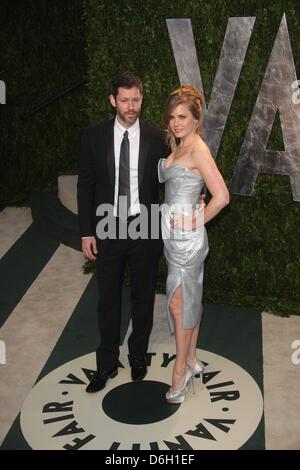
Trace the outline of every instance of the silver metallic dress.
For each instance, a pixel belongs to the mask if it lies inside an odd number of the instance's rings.
[[[160,183],[165,183],[165,201],[161,208],[162,218],[162,233],[164,244],[164,254],[167,262],[168,272],[166,288],[167,300],[167,311],[168,321],[171,333],[174,333],[174,322],[169,307],[173,295],[177,287],[181,286],[182,298],[182,328],[194,328],[201,319],[203,308],[202,303],[204,262],[209,250],[207,235],[205,227],[202,223],[196,230],[171,229],[170,224],[170,217],[175,213],[183,213],[187,216],[191,214],[193,208],[199,209],[199,196],[204,185],[203,177],[180,165],[174,164],[165,168],[165,159],[160,159],[158,166],[158,175]]]

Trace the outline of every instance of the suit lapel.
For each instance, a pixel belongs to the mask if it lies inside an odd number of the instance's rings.
[[[114,119],[111,119],[108,123],[106,137],[106,154],[108,170],[111,183],[114,188],[115,182],[115,165],[114,144]]]
[[[149,146],[149,138],[145,124],[140,120],[140,142],[139,147],[138,168],[138,181],[139,189],[141,189],[142,182],[145,168],[146,162]]]

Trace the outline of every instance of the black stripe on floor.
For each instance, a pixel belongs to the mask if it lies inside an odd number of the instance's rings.
[[[255,379],[263,396],[263,351],[262,322],[261,313],[254,309],[238,308],[226,305],[218,304],[206,304],[204,307],[204,314],[199,337],[198,347],[202,349],[210,351],[225,357],[241,366],[244,369]],[[265,439],[264,414],[255,432],[245,444],[240,449],[265,449]]]
[[[34,222],[7,252],[0,260],[0,328],[6,320],[40,273],[41,271],[48,262],[59,245],[58,241],[43,234],[43,236]]]
[[[80,356],[93,352],[97,347],[99,343],[98,326],[96,308],[98,294],[96,277],[93,276],[78,303],[71,317],[48,359],[37,380],[37,383],[43,377],[61,365]],[[3,441],[1,448],[2,450],[7,449],[14,450],[25,449],[30,449],[22,434],[20,426],[20,413]],[[131,315],[130,292],[128,288],[124,286],[122,296],[122,312],[121,335],[121,342],[123,342],[127,331]]]

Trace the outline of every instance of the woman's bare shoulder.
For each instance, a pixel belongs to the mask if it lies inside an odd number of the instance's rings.
[[[212,158],[212,156],[209,148],[205,142],[201,138],[193,148],[191,152],[191,157],[196,160],[199,161],[199,159],[208,159]]]

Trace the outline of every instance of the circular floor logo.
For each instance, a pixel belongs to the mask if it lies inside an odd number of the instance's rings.
[[[194,378],[194,390],[191,386],[186,399],[181,405],[168,404],[165,399],[165,394],[171,384],[171,375],[175,357],[174,347],[167,345],[152,346],[147,358],[149,366],[147,375],[143,381],[133,383],[131,379],[126,346],[121,351],[119,372],[116,378],[109,379],[104,390],[94,394],[85,393],[85,388],[95,372],[95,353],[80,357],[61,366],[43,378],[31,391],[24,403],[21,413],[21,427],[25,438],[33,449],[106,449],[123,450],[134,449],[163,450],[238,449],[249,439],[256,429],[261,419],[263,411],[263,400],[259,387],[252,377],[242,368],[228,359],[204,350],[198,350],[198,356],[206,365],[202,386],[200,378]]]

